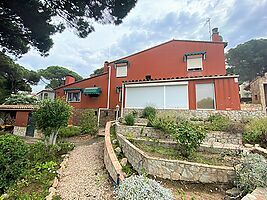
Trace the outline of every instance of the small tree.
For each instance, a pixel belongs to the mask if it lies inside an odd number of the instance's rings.
[[[43,101],[39,104],[39,108],[34,112],[34,118],[38,128],[43,131],[44,134],[47,140],[49,137],[49,144],[55,144],[59,130],[61,127],[65,127],[68,125],[68,121],[71,116],[71,112],[72,108],[69,104],[64,101],[60,99],[55,99],[57,100],[47,100]]]

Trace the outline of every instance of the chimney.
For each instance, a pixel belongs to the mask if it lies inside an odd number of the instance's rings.
[[[104,66],[103,72],[106,73],[104,72],[108,72],[108,66],[109,62],[107,61],[105,61]]]
[[[212,41],[215,42],[222,42],[223,40],[222,36],[219,35],[218,28],[213,28],[212,31]]]
[[[75,78],[73,76],[69,75],[68,74],[65,78],[65,85],[67,85],[75,82]]]

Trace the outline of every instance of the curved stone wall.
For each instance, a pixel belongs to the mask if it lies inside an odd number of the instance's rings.
[[[119,142],[124,154],[133,167],[137,172],[141,173],[145,171],[147,174],[156,176],[161,178],[175,180],[180,180],[196,182],[207,183],[227,183],[233,180],[235,176],[235,172],[233,167],[220,166],[216,166],[204,164],[190,162],[177,160],[171,160],[153,157],[146,154],[146,153],[139,149],[130,142],[122,135],[117,133],[117,138]]]
[[[110,132],[111,122],[107,122],[106,125],[105,130],[105,134],[104,153],[104,160],[105,166],[110,175],[114,182],[118,182],[117,181],[118,176],[120,182],[124,180],[125,178],[125,174],[122,170],[122,168],[119,162],[113,149],[110,137]]]

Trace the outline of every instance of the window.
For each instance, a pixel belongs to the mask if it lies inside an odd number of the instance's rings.
[[[195,70],[201,70],[203,69],[202,60],[202,55],[201,57],[199,56],[197,57],[188,57],[187,60],[187,70],[191,71],[192,69],[192,71]]]
[[[70,102],[80,102],[80,94],[82,93],[78,92],[68,92],[67,95],[67,101]]]
[[[127,75],[127,65],[117,65],[116,70],[116,77],[126,77]]]
[[[196,99],[197,109],[215,109],[215,101],[214,84],[212,83],[208,83],[210,84],[196,84]]]
[[[48,99],[48,93],[44,93],[44,99]]]

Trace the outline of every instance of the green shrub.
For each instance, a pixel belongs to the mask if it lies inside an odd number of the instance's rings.
[[[210,121],[209,129],[213,131],[226,131],[229,126],[229,125],[231,122],[231,121],[228,117],[218,114],[217,114],[210,116],[208,119],[209,123]]]
[[[245,124],[244,124],[240,122],[235,122],[231,121],[225,129],[224,131],[228,132],[229,133],[235,134],[236,133],[243,133],[245,128]]]
[[[146,106],[148,107],[145,107],[142,113],[142,116],[147,119],[150,117],[155,117],[156,115],[156,109],[155,108],[151,106]]]
[[[267,171],[267,162],[264,157],[258,154],[245,154],[243,156],[241,164],[237,167],[236,171],[237,177],[235,184],[237,185],[237,187],[241,189],[245,194],[251,192],[257,187],[267,187],[267,175],[266,177]]]
[[[124,119],[125,117],[125,121],[126,125],[133,126],[135,121],[135,118],[133,114],[129,114],[125,115]]]
[[[81,128],[80,128],[76,126],[71,126],[67,127],[64,127],[59,129],[58,137],[59,136],[61,138],[66,138],[76,136],[81,135]]]
[[[205,138],[206,136],[206,131],[204,127],[199,125],[196,125],[192,123],[188,122],[184,122],[177,125],[177,128],[173,127],[171,132],[172,137],[177,141],[181,155],[185,157],[189,157],[193,152],[195,152]]]
[[[267,118],[263,118],[259,119],[254,119],[249,122],[246,124],[243,136],[243,139],[245,142],[254,144],[257,143],[264,147],[267,147]]]
[[[16,180],[20,177],[23,172],[24,171],[28,161],[27,158],[27,154],[29,150],[28,145],[21,139],[13,135],[8,134],[6,135],[1,135],[0,138],[0,193],[4,191],[8,187],[13,184],[14,184]]]
[[[92,110],[88,110],[84,112],[83,111],[81,122],[80,124],[81,128],[81,133],[84,134],[96,135],[98,131],[97,118],[95,114]]]
[[[119,186],[117,190],[115,191],[117,200],[174,200],[174,198],[170,190],[163,187],[156,181],[143,176],[136,176],[134,175],[130,177],[125,179]]]
[[[149,120],[150,123],[152,127],[162,130],[165,134],[168,134],[172,136],[177,142],[179,146],[180,152],[182,156],[187,157],[193,153],[199,146],[202,142],[206,136],[206,132],[207,132],[204,126],[198,125],[188,121],[184,120],[177,120],[180,122],[177,122],[175,118],[169,116],[165,116],[161,117],[157,116],[152,119]]]

